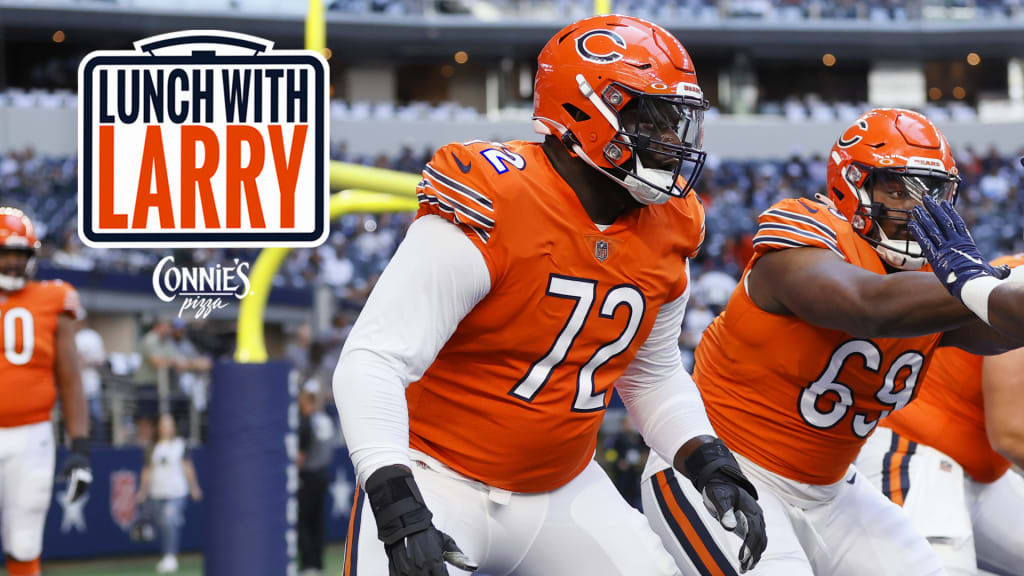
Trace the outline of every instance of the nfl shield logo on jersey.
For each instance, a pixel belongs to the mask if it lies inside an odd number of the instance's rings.
[[[111,474],[110,489],[110,507],[112,518],[123,530],[127,530],[135,520],[136,514],[136,502],[135,497],[137,485],[135,472],[122,470]]]
[[[608,258],[609,252],[609,243],[605,240],[598,240],[595,244],[595,250],[594,254],[598,261],[603,262]]]

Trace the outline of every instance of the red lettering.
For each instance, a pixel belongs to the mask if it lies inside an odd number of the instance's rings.
[[[173,229],[175,224],[167,173],[167,169],[162,139],[161,127],[157,125],[147,126],[136,200],[133,215],[132,228],[143,229],[147,226],[149,211],[153,206],[157,208],[161,229]],[[155,193],[153,189],[153,174],[156,170]]]

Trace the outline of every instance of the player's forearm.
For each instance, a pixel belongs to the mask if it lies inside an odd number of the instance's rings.
[[[345,348],[333,376],[333,390],[343,432],[358,480],[363,486],[372,473],[381,467],[397,464],[412,468],[408,450],[409,442],[408,407],[405,396],[405,386],[397,375],[396,367],[391,365],[388,360],[375,352],[354,346]]]
[[[713,436],[714,432],[708,419],[700,393],[688,373],[680,365],[678,370],[657,383],[649,384],[619,381],[617,388],[627,410],[628,416],[647,444],[666,461],[674,461],[681,447],[692,439],[703,436]]]
[[[70,378],[64,385],[59,385],[62,411],[68,435],[72,438],[86,438],[89,434],[89,422],[87,406],[80,382],[77,377]]]
[[[89,433],[89,416],[80,377],[77,350],[74,344],[75,327],[71,318],[63,315],[59,318],[55,341],[57,353],[54,366],[54,374],[61,401],[61,406],[67,432],[71,438],[87,438]]]
[[[758,261],[747,279],[748,294],[761,309],[775,313],[790,313],[815,326],[838,330],[863,338],[919,336],[955,328],[971,320],[973,314],[949,294],[933,274],[925,272],[900,272],[881,274],[866,270],[835,257],[829,250],[799,248],[767,254]]]
[[[933,274],[924,272],[899,272],[864,280],[857,290],[857,314],[864,315],[857,332],[850,332],[857,336],[870,338],[879,337],[910,337],[947,331],[965,325],[974,319],[973,314],[958,301],[951,296]]]
[[[1024,282],[1012,281],[1013,282],[1004,281],[990,293],[988,300],[988,321],[993,328],[1012,338],[1019,339],[1024,339]]]

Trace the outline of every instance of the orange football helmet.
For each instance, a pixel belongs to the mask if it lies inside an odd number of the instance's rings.
[[[702,151],[703,113],[710,106],[698,84],[694,68],[688,53],[678,40],[658,25],[633,17],[617,15],[604,15],[581,20],[562,29],[548,42],[539,55],[534,98],[534,128],[541,134],[558,136],[570,152],[625,187],[636,200],[644,204],[659,204],[673,197],[683,197],[692,189],[704,165],[706,153]]]
[[[27,215],[19,209],[8,207],[0,207],[0,252],[16,251],[27,253],[28,258],[23,268],[19,269],[12,267],[0,267],[0,291],[16,291],[21,289],[34,270],[35,262],[35,254],[41,245],[36,235],[34,225]]]
[[[896,268],[914,270],[921,268],[925,262],[918,244],[911,239],[903,240],[890,239],[877,223],[883,220],[910,222],[910,211],[890,208],[875,198],[875,190],[894,190],[919,204],[925,194],[939,200],[955,202],[960,179],[948,142],[940,131],[922,114],[905,109],[883,108],[869,111],[847,128],[832,147],[827,170],[828,195],[839,212],[850,221],[854,229],[874,247],[885,261]]]

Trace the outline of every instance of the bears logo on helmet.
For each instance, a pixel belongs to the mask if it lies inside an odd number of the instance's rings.
[[[534,128],[541,134],[557,136],[572,153],[624,187],[641,204],[660,204],[672,197],[684,197],[698,180],[707,155],[702,151],[703,113],[710,106],[699,86],[690,57],[679,41],[661,27],[637,18],[615,15],[591,17],[569,25],[552,38],[539,55],[534,98]]]

